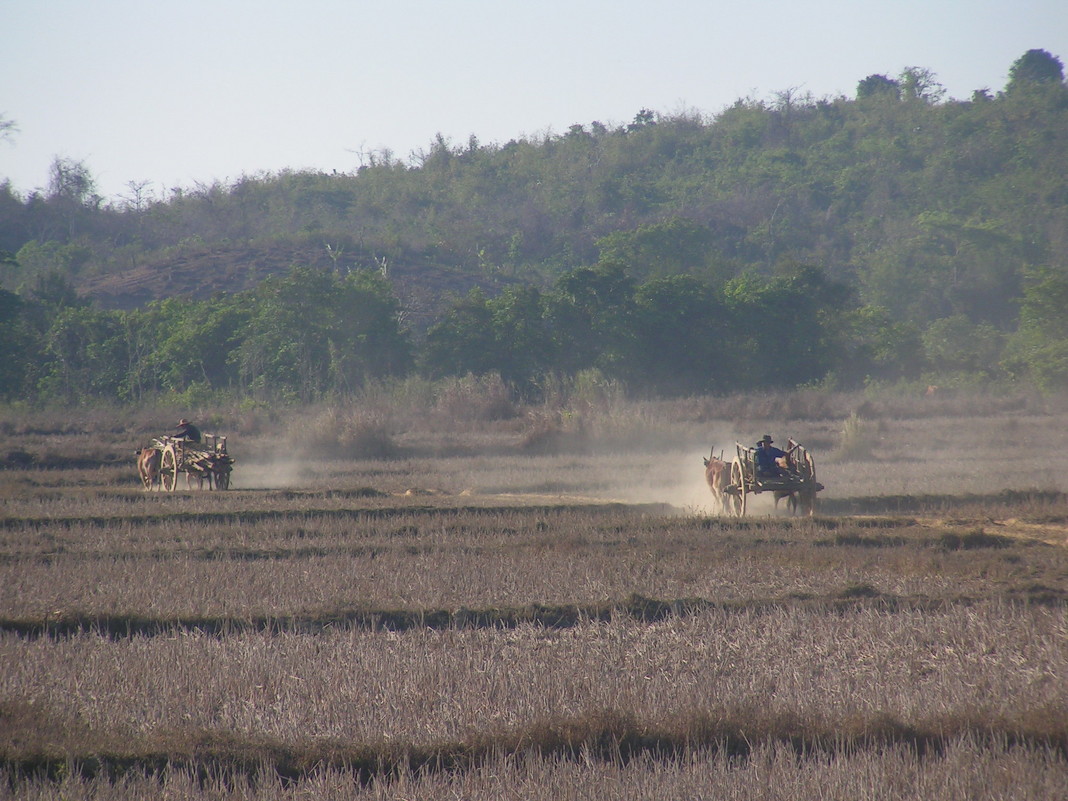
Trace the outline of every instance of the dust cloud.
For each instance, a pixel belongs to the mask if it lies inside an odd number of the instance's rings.
[[[632,480],[609,490],[617,499],[626,503],[665,503],[684,511],[692,511],[696,513],[710,513],[714,512],[712,495],[705,481],[703,459],[708,457],[708,451],[680,451],[676,452],[650,454],[634,457],[636,462],[648,465],[648,472],[639,480]]]
[[[307,466],[298,460],[281,458],[276,460],[244,463],[235,469],[232,484],[233,489],[278,489],[298,487],[307,481]]]

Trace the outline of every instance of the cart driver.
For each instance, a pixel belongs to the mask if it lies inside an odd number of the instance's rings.
[[[201,433],[197,427],[184,418],[179,421],[176,431],[176,439],[192,442],[201,442]]]
[[[757,477],[766,477],[764,478],[787,476],[788,472],[778,460],[783,459],[787,456],[786,452],[773,446],[773,439],[769,434],[765,434],[763,438],[757,442],[756,449],[754,456],[756,473]]]

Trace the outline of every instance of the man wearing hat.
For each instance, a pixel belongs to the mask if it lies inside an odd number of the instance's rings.
[[[176,438],[181,440],[201,443],[201,433],[197,427],[184,418],[179,421],[176,431]]]
[[[765,434],[763,438],[757,442],[755,454],[755,469],[758,477],[777,477],[787,475],[787,471],[776,461],[787,456],[786,452],[772,446],[773,440],[770,434]]]

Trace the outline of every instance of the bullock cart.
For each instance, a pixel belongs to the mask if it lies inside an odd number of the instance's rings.
[[[805,514],[812,515],[815,511],[818,492],[825,488],[817,480],[814,460],[806,448],[790,439],[785,450],[787,456],[779,462],[784,471],[782,475],[771,477],[758,475],[756,468],[756,448],[736,443],[736,458],[731,464],[730,484],[723,491],[733,499],[732,505],[738,515],[745,515],[747,508],[747,498],[750,494],[773,493],[776,505],[780,499],[786,499],[792,513],[799,509]]]
[[[199,443],[167,436],[153,439],[152,446],[159,454],[159,481],[162,490],[170,492],[175,490],[179,473],[185,472],[187,479],[187,487],[191,487],[194,478],[201,487],[206,480],[210,490],[213,486],[222,490],[229,489],[234,460],[228,453],[226,437],[209,434],[203,436],[203,442]]]

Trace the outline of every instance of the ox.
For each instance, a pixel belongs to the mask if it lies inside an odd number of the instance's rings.
[[[150,490],[160,485],[161,452],[154,448],[146,447],[136,451],[138,473],[146,490]]]
[[[186,477],[187,489],[192,489],[193,481],[196,480],[198,490],[202,490],[206,481],[209,490],[213,490],[214,472],[211,468],[200,468],[192,467],[186,471]]]
[[[773,491],[774,509],[777,511],[779,501],[785,498],[787,501],[787,506],[790,514],[796,514],[798,506],[798,493],[790,491]],[[777,458],[775,461],[779,468],[791,474],[796,474],[796,469],[794,461],[789,452],[785,456]]]
[[[794,492],[778,491],[774,492],[775,508],[781,499],[786,498],[790,514],[797,514],[799,507],[803,515],[811,516],[815,514],[816,500],[816,490],[824,487],[820,484],[816,484],[813,488],[807,488]]]
[[[773,495],[775,507],[777,511],[779,501],[785,498],[790,515],[797,514],[798,510],[805,515],[812,516],[815,512],[817,491],[823,489],[823,485],[815,482],[811,467],[807,470],[799,469],[798,463],[794,458],[794,453],[796,446],[791,439],[790,444],[794,446],[789,449],[786,456],[776,460],[778,465],[795,476],[799,477],[808,476],[808,481],[802,488],[796,491],[774,491]]]
[[[730,464],[715,456],[713,447],[710,457],[703,459],[705,470],[705,479],[712,493],[714,501],[714,507],[717,513],[721,514],[726,511],[725,492],[730,482]]]
[[[798,497],[798,493],[785,491],[775,491],[773,494],[775,508],[777,512],[779,501],[785,498],[787,501],[787,506],[791,515],[796,514],[799,502]]]

